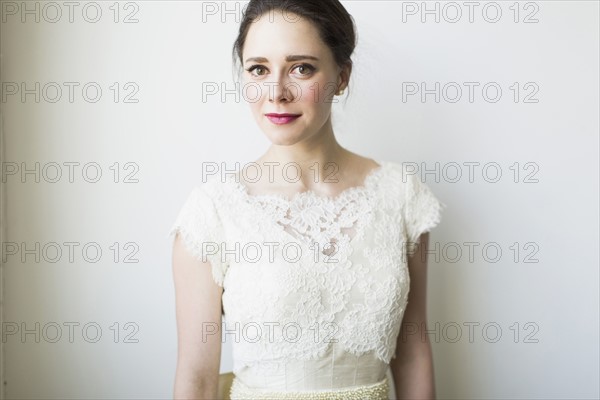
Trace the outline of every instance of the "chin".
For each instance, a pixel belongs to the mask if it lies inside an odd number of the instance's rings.
[[[286,138],[278,137],[268,136],[268,138],[272,144],[280,146],[290,146],[295,144],[299,142],[300,141],[296,138]]]
[[[304,136],[300,134],[290,133],[283,130],[278,132],[270,129],[266,135],[270,142],[275,145],[288,146],[293,145],[299,142],[304,139]]]

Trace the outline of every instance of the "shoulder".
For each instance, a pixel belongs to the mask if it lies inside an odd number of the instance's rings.
[[[219,219],[221,213],[220,211],[223,200],[224,184],[218,176],[208,176],[200,181],[192,184],[188,191],[179,214],[178,220],[182,223],[186,221],[199,220],[207,221]]]
[[[446,205],[440,202],[432,190],[421,178],[421,171],[417,162],[408,162],[380,161],[385,170],[380,181],[382,189],[383,204],[392,209],[399,210],[404,217],[409,219],[413,217],[420,218],[420,214],[437,214]]]
[[[209,175],[203,178],[201,182],[199,182],[192,186],[190,196],[200,202],[210,202],[217,206],[222,203],[227,196],[227,191],[231,189],[231,185],[229,185],[229,179],[218,174],[214,175]]]
[[[389,194],[398,198],[404,198],[406,193],[415,186],[415,176],[412,172],[411,168],[406,166],[406,164],[400,162],[385,160],[380,160],[379,162],[382,167],[383,171],[382,175],[388,189],[393,191]]]
[[[387,171],[385,174],[394,188],[398,190],[399,194],[403,194],[405,197],[409,197],[413,194],[420,191],[429,189],[428,185],[421,181],[420,170],[417,162],[403,162],[389,161],[381,161],[380,163],[385,165]]]

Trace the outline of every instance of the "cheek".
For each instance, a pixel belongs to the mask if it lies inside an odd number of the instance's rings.
[[[247,82],[242,85],[241,92],[243,100],[249,103],[252,108],[256,107],[263,101],[268,100],[268,90],[261,85],[255,82]]]
[[[300,85],[292,89],[296,99],[295,103],[311,108],[318,109],[322,109],[326,111],[330,108],[332,101],[335,89],[334,85],[325,81],[312,81],[312,82]]]
[[[314,86],[318,88],[318,96],[319,102],[331,106],[331,104],[337,89],[335,83],[330,81],[320,81]]]
[[[256,114],[259,110],[259,108],[256,103],[250,103],[250,107],[253,114],[256,115]]]

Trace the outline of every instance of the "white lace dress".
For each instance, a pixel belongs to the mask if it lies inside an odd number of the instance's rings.
[[[237,392],[285,393],[292,392],[315,393],[353,388],[382,387],[390,360],[394,357],[396,343],[407,302],[410,279],[406,262],[407,243],[416,243],[420,235],[438,224],[443,205],[417,175],[406,174],[402,164],[389,161],[377,161],[381,165],[370,172],[362,186],[349,188],[332,198],[318,195],[311,191],[299,193],[289,199],[280,195],[250,195],[244,185],[231,174],[222,179],[218,176],[193,188],[169,234],[181,233],[187,248],[196,258],[210,261],[214,281],[223,288],[224,340],[232,343],[234,382]]]

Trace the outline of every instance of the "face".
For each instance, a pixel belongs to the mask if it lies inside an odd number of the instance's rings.
[[[276,11],[265,14],[251,25],[248,31],[242,55],[244,71],[244,97],[249,103],[255,119],[260,127],[272,143],[278,145],[292,145],[302,141],[317,137],[331,129],[330,112],[335,93],[346,86],[345,71],[338,67],[329,48],[322,42],[314,25],[294,14]],[[278,117],[269,114],[291,114],[298,117]]]

